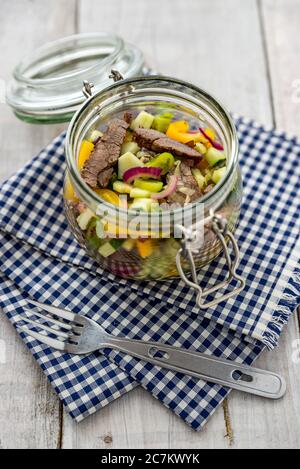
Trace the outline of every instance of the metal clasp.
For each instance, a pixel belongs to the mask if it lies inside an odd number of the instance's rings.
[[[220,282],[212,287],[205,290],[202,289],[198,282],[196,269],[193,255],[195,243],[197,236],[197,230],[183,230],[182,248],[180,248],[176,256],[176,263],[178,271],[181,277],[187,285],[193,288],[197,291],[197,296],[196,301],[199,307],[203,309],[207,309],[216,305],[240,293],[245,288],[245,280],[235,272],[239,263],[239,249],[233,234],[227,228],[227,220],[220,215],[215,214],[211,212],[210,217],[204,221],[211,221],[211,228],[220,242],[221,242],[229,272],[228,276],[224,281]],[[204,298],[210,294],[218,291],[228,285],[234,279],[238,281],[238,285],[230,291],[217,297],[210,301],[205,303]],[[183,269],[181,261],[182,255],[186,258],[189,264],[192,278],[192,281],[187,277]],[[232,247],[233,259],[229,249],[230,242]],[[227,246],[226,237],[229,241]]]
[[[94,86],[94,84],[93,83],[88,81],[89,80],[84,80],[83,83],[82,91],[83,95],[87,98],[90,98],[92,95],[92,89]],[[113,79],[114,82],[116,82],[124,79],[123,75],[117,70],[115,69],[111,69],[111,72],[109,76],[110,79]]]

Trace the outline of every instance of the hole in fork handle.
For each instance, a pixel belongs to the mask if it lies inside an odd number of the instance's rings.
[[[253,377],[251,375],[244,373],[239,370],[233,370],[233,372],[231,374],[232,378],[236,381],[252,382],[253,381]]]
[[[169,358],[169,354],[165,351],[161,350],[157,347],[150,347],[148,351],[148,356],[152,358],[164,359],[168,360]]]

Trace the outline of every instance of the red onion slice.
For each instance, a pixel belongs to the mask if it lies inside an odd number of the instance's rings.
[[[136,167],[128,169],[125,173],[124,172],[123,178],[126,183],[130,183],[134,181],[137,178],[145,178],[159,179],[162,171],[162,168],[156,167]]]
[[[204,129],[199,127],[199,129],[203,136],[210,142],[213,147],[221,151],[225,150],[224,149],[222,145],[217,142],[216,142],[206,133]]]
[[[158,193],[153,193],[151,196],[151,198],[157,200],[165,198],[169,196],[176,190],[178,181],[178,177],[175,175],[171,175],[167,186],[164,190]]]

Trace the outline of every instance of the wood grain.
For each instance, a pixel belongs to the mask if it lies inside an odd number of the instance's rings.
[[[44,42],[78,31],[111,31],[138,45],[144,52],[147,64],[165,74],[177,76],[207,89],[221,99],[230,110],[252,117],[268,125],[274,122],[280,127],[292,132],[298,132],[300,105],[292,100],[293,80],[300,78],[299,52],[300,48],[299,27],[300,5],[298,0],[226,0],[150,0],[109,0],[53,0],[47,3],[34,0],[2,0],[1,8],[5,15],[0,15],[0,48],[2,55],[0,79],[8,80],[14,66],[25,54]],[[201,433],[196,433],[142,389],[137,389],[119,399],[80,424],[75,424],[65,413],[61,422],[58,401],[40,370],[6,319],[0,315],[0,338],[6,342],[7,363],[0,365],[0,447],[54,448],[62,444],[63,448],[227,448],[231,442],[233,448],[267,447],[272,448],[297,448],[300,442],[299,366],[292,362],[293,341],[299,338],[299,330],[296,318],[291,321],[278,349],[261,357],[257,364],[279,372],[288,378],[288,394],[282,401],[273,402],[235,392],[230,397],[224,410],[220,406]],[[64,126],[33,126],[18,121],[7,106],[0,104],[0,132],[1,152],[0,181],[12,173],[62,130]]]
[[[52,390],[46,378],[5,317],[0,312],[0,338],[5,341],[7,362],[0,365],[0,386],[1,394],[0,417],[0,447],[7,448],[56,448],[59,443],[60,433],[59,400]],[[13,68],[24,55],[43,43],[74,32],[74,8],[75,2],[71,0],[54,0],[47,2],[24,0],[1,0],[0,31],[1,68],[0,75],[1,80],[9,80]],[[0,181],[12,174],[60,132],[64,126],[39,126],[29,125],[19,121],[5,104],[0,104],[0,132],[1,152]]]

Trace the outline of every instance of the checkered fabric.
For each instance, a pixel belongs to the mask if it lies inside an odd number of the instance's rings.
[[[240,224],[236,234],[241,251],[240,271],[246,280],[246,289],[236,297],[205,312],[196,307],[194,292],[177,279],[160,282],[136,282],[117,278],[103,270],[92,261],[78,245],[66,224],[61,193],[64,169],[64,135],[60,136],[14,176],[2,185],[0,193],[0,246],[1,252],[0,283],[1,307],[14,325],[22,324],[29,297],[39,301],[64,307],[99,321],[108,332],[138,339],[159,341],[197,350],[243,363],[252,363],[266,346],[272,348],[276,345],[283,326],[288,320],[300,299],[299,237],[300,145],[295,139],[273,130],[268,130],[250,121],[236,117],[240,141],[242,171],[244,180],[244,200]],[[165,370],[109,349],[85,357],[73,356],[53,350],[22,333],[23,339],[29,347],[73,418],[79,421],[140,384],[195,429],[200,429],[228,393],[228,389]],[[224,259],[220,257],[201,270],[200,280],[209,283],[222,279],[226,271]]]

